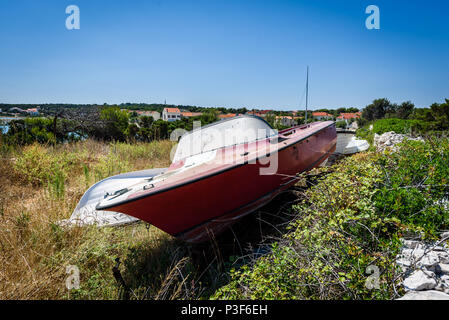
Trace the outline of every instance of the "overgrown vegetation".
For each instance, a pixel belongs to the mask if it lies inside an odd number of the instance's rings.
[[[397,133],[416,134],[440,134],[449,130],[449,100],[447,99],[442,103],[434,103],[428,108],[415,108],[414,104],[409,101],[399,104],[391,103],[387,98],[377,99],[363,109],[362,116],[358,121],[359,126],[364,128],[359,129],[359,133],[363,137],[365,136],[369,138],[373,133],[381,134],[385,132],[392,131]],[[373,124],[373,129],[371,132],[368,128]]]
[[[152,117],[147,116],[135,117],[126,110],[122,110],[118,107],[102,107],[98,106],[93,108],[52,109],[46,110],[46,117],[30,117],[8,121],[7,126],[2,126],[0,132],[0,139],[2,143],[11,146],[32,144],[36,142],[43,144],[54,144],[84,140],[88,138],[100,141],[141,142],[149,142],[170,139],[171,133],[177,129],[192,130],[194,121],[199,121],[203,126],[218,120],[218,111],[214,109],[207,110],[200,116],[185,118],[172,122],[168,122],[161,119],[154,121]]]
[[[449,227],[448,186],[449,139],[431,140],[425,143],[412,141],[406,142],[398,153],[388,153],[380,155],[375,153],[360,154],[344,160],[334,167],[319,169],[324,176],[305,192],[303,202],[294,207],[298,217],[288,227],[292,230],[272,245],[272,252],[249,265],[231,271],[231,282],[216,292],[214,298],[221,299],[388,299],[396,297],[402,292],[397,283],[400,276],[394,262],[400,246],[400,237],[407,233],[414,232],[429,238],[437,237],[438,232]],[[366,285],[370,265],[380,269],[379,289],[369,289]]]

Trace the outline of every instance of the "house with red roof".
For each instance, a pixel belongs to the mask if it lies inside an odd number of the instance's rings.
[[[358,112],[356,113],[340,113],[340,116],[337,117],[337,120],[341,120],[339,121],[345,120],[347,121],[353,119],[357,119],[361,117],[362,112]]]
[[[168,122],[176,121],[181,119],[181,111],[178,109],[180,108],[164,108],[162,114],[162,119],[165,121],[170,121]]]
[[[340,117],[339,115],[336,120],[339,121],[345,121],[347,126],[351,123],[354,123],[356,119],[361,118],[362,112],[357,112],[355,113],[340,113]]]
[[[320,121],[321,120],[331,120],[333,117],[333,115],[325,112],[313,112],[312,115],[315,119]]]
[[[259,113],[261,117],[265,117],[269,114],[272,113],[273,110],[263,110],[259,112]]]
[[[288,126],[290,127],[295,125],[296,123],[296,121],[293,116],[276,116],[275,120],[276,122],[281,124],[284,126]]]

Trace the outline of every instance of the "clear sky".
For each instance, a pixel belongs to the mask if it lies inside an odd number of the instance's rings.
[[[0,0],[0,103],[123,103],[130,102],[163,103],[208,106],[267,108],[293,110],[305,107],[304,91],[307,64],[310,68],[309,104],[310,108],[363,107],[376,98],[387,97],[393,102],[410,100],[421,108],[449,97],[449,0],[410,1],[400,0],[289,1],[275,0],[240,1],[118,0]],[[65,8],[72,3],[80,8],[80,30],[67,30]],[[367,30],[365,8],[372,3],[380,8],[380,30]]]

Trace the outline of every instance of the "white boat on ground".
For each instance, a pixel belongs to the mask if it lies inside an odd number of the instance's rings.
[[[88,225],[107,226],[116,226],[133,223],[140,220],[138,219],[122,213],[109,211],[96,210],[95,208],[98,203],[106,197],[111,195],[118,190],[123,189],[124,187],[146,179],[150,180],[155,176],[165,172],[168,168],[159,168],[157,169],[151,169],[132,172],[112,176],[98,182],[89,188],[82,197],[69,219],[60,221],[59,224],[63,226],[84,226]]]
[[[365,151],[370,147],[369,143],[365,140],[356,139],[355,132],[351,131],[337,131],[337,142],[335,154],[347,155]]]

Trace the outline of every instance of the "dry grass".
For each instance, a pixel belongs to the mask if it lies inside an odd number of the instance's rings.
[[[257,245],[262,237],[278,230],[273,224],[279,217],[279,206],[275,203],[263,210],[273,212],[273,222],[269,223],[259,221],[256,214],[247,218],[211,244],[192,246],[180,242],[155,227],[140,223],[121,227],[107,228],[90,227],[63,229],[55,223],[69,217],[82,195],[93,183],[113,174],[150,168],[167,167],[170,163],[169,155],[173,145],[170,141],[131,144],[121,143],[109,144],[88,140],[82,142],[53,146],[33,145],[21,148],[9,148],[0,144],[0,299],[187,299],[206,298],[222,285],[228,281],[227,269],[245,262],[245,258],[236,260],[236,256],[251,254],[253,245]],[[76,265],[80,271],[80,289],[68,291],[65,284],[67,278],[66,269],[68,265]],[[121,260],[120,270],[128,290],[119,287],[112,271],[117,257]],[[263,221],[271,219],[267,215]],[[250,228],[256,224],[259,228]]]
[[[55,222],[69,217],[83,193],[94,182],[107,176],[121,172],[168,166],[170,162],[169,155],[173,143],[166,141],[131,145],[122,143],[108,144],[87,140],[87,141],[55,146],[43,146],[35,145],[22,148],[9,149],[1,146],[0,165],[0,299],[63,299],[72,298],[95,299],[114,299],[118,297],[117,286],[111,272],[115,257],[120,257],[125,260],[122,269],[131,284],[134,277],[142,275],[136,269],[139,265],[158,264],[161,256],[153,253],[163,251],[167,260],[173,259],[179,250],[175,240],[168,235],[153,227],[147,229],[143,223],[117,228],[81,228],[61,229]],[[69,294],[65,286],[67,265],[77,265],[80,270],[81,288]],[[161,289],[170,285],[165,276],[173,277],[173,273],[163,268],[170,265],[171,261],[159,266]],[[155,292],[142,294],[138,292],[134,294],[134,298],[162,296],[167,299],[167,292],[157,292],[157,288],[153,288]],[[142,251],[153,252],[146,261],[137,263],[135,257],[142,259]],[[182,267],[178,262],[175,269]],[[184,259],[180,264],[185,265]]]

